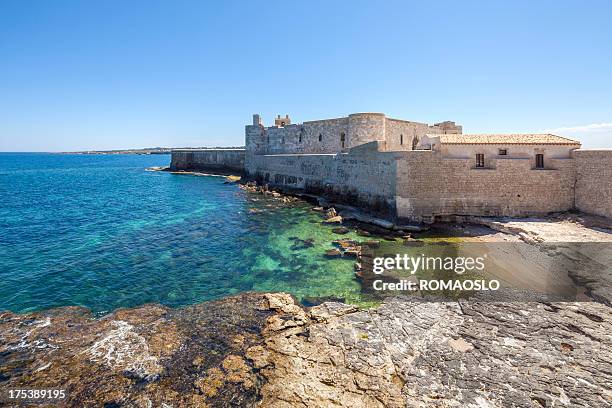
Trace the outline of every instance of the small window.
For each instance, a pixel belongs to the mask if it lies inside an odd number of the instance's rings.
[[[536,169],[544,169],[544,155],[542,154],[536,154]]]
[[[345,134],[343,131],[340,135],[341,147],[344,148],[345,146]]]
[[[484,154],[476,154],[476,167],[479,168],[484,168]]]
[[[319,134],[318,139],[320,143],[322,140],[322,134]]]
[[[302,143],[302,133],[300,133],[299,136],[299,143]]]
[[[285,144],[285,139],[286,138],[282,137],[281,142],[281,144]]]
[[[501,156],[503,156],[507,155],[507,149],[499,149],[499,153],[497,153]]]
[[[403,134],[400,134],[400,145],[403,145]]]

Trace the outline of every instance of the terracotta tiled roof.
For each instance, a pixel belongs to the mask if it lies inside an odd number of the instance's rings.
[[[560,145],[580,145],[580,142],[559,136],[550,134],[439,134],[441,135],[431,134],[430,137],[434,137],[439,136],[441,144],[537,144]]]

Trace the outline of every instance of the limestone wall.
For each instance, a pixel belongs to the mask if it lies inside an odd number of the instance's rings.
[[[324,195],[340,202],[363,206],[373,211],[390,217],[413,221],[425,221],[457,215],[490,216],[519,216],[542,215],[552,212],[565,211],[574,207],[574,188],[575,170],[574,159],[549,159],[550,169],[534,170],[531,158],[518,158],[498,159],[494,168],[476,169],[472,159],[445,158],[437,151],[421,151],[380,152],[380,143],[373,142],[350,149],[347,153],[333,154],[294,154],[255,156],[251,175],[263,183]]]
[[[407,151],[413,149],[413,142],[420,139],[422,137],[428,132],[429,128],[427,124],[415,122],[386,118],[385,129],[385,138],[386,142],[385,146],[385,150],[390,151]]]
[[[412,150],[416,143],[427,144],[427,133],[461,133],[462,127],[452,122],[442,122],[434,125],[388,118],[379,113],[359,113],[343,118],[314,121],[280,127],[264,127],[256,114],[252,125],[246,126],[246,173],[264,183],[330,196],[337,200],[366,207],[372,211],[409,220],[424,221],[458,215],[491,216],[532,216],[577,208],[583,211],[612,217],[612,175],[612,151],[577,151],[570,157],[573,146],[527,145],[451,145],[431,150]],[[485,168],[475,168],[475,153],[485,153]],[[535,169],[535,154],[544,154],[544,169]],[[507,150],[507,155],[499,156],[499,148]],[[203,162],[215,162],[212,158]]]
[[[584,212],[612,218],[612,150],[575,150],[572,154],[576,163],[576,184],[575,205],[577,209]]]
[[[335,153],[340,152],[343,148],[341,142],[341,135],[345,134],[345,144],[344,148],[348,147],[348,137],[349,131],[347,118],[332,119],[304,122],[302,126],[302,141],[298,143],[294,152],[299,153]]]
[[[323,195],[338,201],[366,207],[373,212],[379,213],[393,217],[395,212],[395,174],[396,166],[394,155],[377,152],[377,142],[351,149],[348,153],[332,154],[295,154],[255,156],[251,169],[251,175],[263,183]]]
[[[301,124],[289,125],[282,127],[267,127],[256,125],[246,125],[246,146],[248,151],[257,154],[316,153],[336,153],[350,146],[348,118],[333,119],[305,122]],[[345,142],[343,147],[341,138],[343,133]]]
[[[173,150],[171,154],[171,170],[205,170],[226,172],[242,174],[244,172],[245,160],[245,149],[181,149],[177,150]]]
[[[383,113],[356,113],[342,118],[328,119],[305,122],[301,124],[289,124],[285,126],[264,127],[258,114],[254,116],[253,125],[247,125],[245,129],[247,156],[262,154],[321,154],[345,152],[351,148],[373,142],[379,142],[380,151],[405,151],[412,150],[416,143],[429,133],[461,132],[461,127],[456,125],[452,122],[445,122],[431,126],[424,123],[388,118]],[[249,161],[247,157],[247,167]]]
[[[396,202],[398,217],[420,221],[427,220],[433,216],[440,217],[455,215],[503,216],[528,216],[568,210],[573,207],[574,189],[574,166],[573,159],[550,159],[552,169],[534,170],[530,159],[511,159],[497,160],[495,168],[476,169],[472,159],[459,159],[443,158],[439,152],[427,151],[402,152],[403,157],[398,160],[397,174],[398,178]]]

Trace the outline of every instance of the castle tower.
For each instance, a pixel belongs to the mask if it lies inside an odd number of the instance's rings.
[[[258,114],[253,114],[253,119],[252,124],[245,126],[245,170],[248,175],[251,171],[255,163],[255,155],[266,154],[267,145],[266,138],[266,130],[260,115]]]
[[[384,142],[385,140],[385,115],[381,113],[355,113],[348,116],[349,131],[347,147],[352,147],[375,141]]]
[[[287,113],[283,119],[281,116],[282,115],[277,115],[277,117],[275,119],[275,126],[278,127],[283,127],[291,124],[291,119],[290,119],[288,114]]]

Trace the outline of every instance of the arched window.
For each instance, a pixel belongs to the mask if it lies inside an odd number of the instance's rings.
[[[344,148],[345,146],[345,134],[343,131],[340,135],[341,147]]]
[[[322,140],[322,134],[320,133],[318,138],[320,143]]]
[[[400,134],[400,145],[403,145],[403,134]]]

